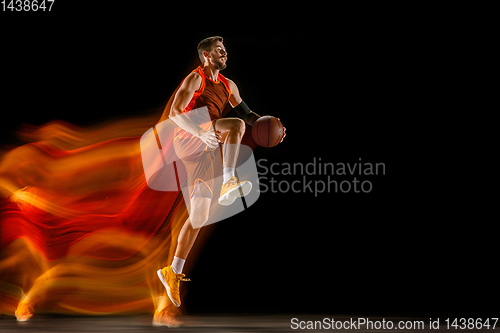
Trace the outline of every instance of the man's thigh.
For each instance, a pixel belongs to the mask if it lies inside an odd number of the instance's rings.
[[[214,129],[220,132],[225,133],[235,128],[236,127],[240,126],[241,122],[242,122],[240,118],[222,118],[217,120],[215,123]]]

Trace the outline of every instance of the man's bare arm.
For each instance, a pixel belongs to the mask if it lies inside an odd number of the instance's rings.
[[[214,132],[213,128],[209,131],[204,130],[193,122],[183,111],[188,105],[194,94],[200,87],[202,80],[201,76],[196,73],[192,73],[188,75],[175,95],[170,113],[170,119],[176,123],[180,127],[187,132],[199,138],[210,147],[214,148],[218,146],[219,136]]]

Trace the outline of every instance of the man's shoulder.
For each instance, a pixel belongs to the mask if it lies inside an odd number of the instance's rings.
[[[224,77],[228,83],[232,90],[234,86],[235,88],[236,86],[236,84],[230,79],[226,77]]]
[[[195,72],[191,72],[186,78],[185,80],[200,81],[202,80],[202,76],[199,73]]]
[[[183,86],[188,87],[196,88],[196,89],[200,86],[202,81],[202,77],[199,73],[193,72],[191,72],[184,80],[183,82]]]

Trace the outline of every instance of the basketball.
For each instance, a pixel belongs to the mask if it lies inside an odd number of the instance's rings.
[[[255,142],[259,145],[267,148],[276,146],[282,139],[284,135],[284,131],[283,126],[279,119],[272,116],[263,116],[256,120],[252,128],[252,136]]]

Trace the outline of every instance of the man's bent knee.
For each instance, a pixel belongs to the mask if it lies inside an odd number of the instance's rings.
[[[210,211],[210,207],[211,199],[209,198],[199,197],[201,198],[191,198],[191,207],[189,217],[191,224],[193,228],[198,228],[204,225],[208,220]]]
[[[236,118],[232,118],[231,121],[230,131],[234,132],[243,133],[245,132],[245,123],[242,119]]]
[[[196,214],[191,214],[190,219],[192,227],[196,229],[204,225],[208,220],[208,214],[200,213],[194,213]]]

